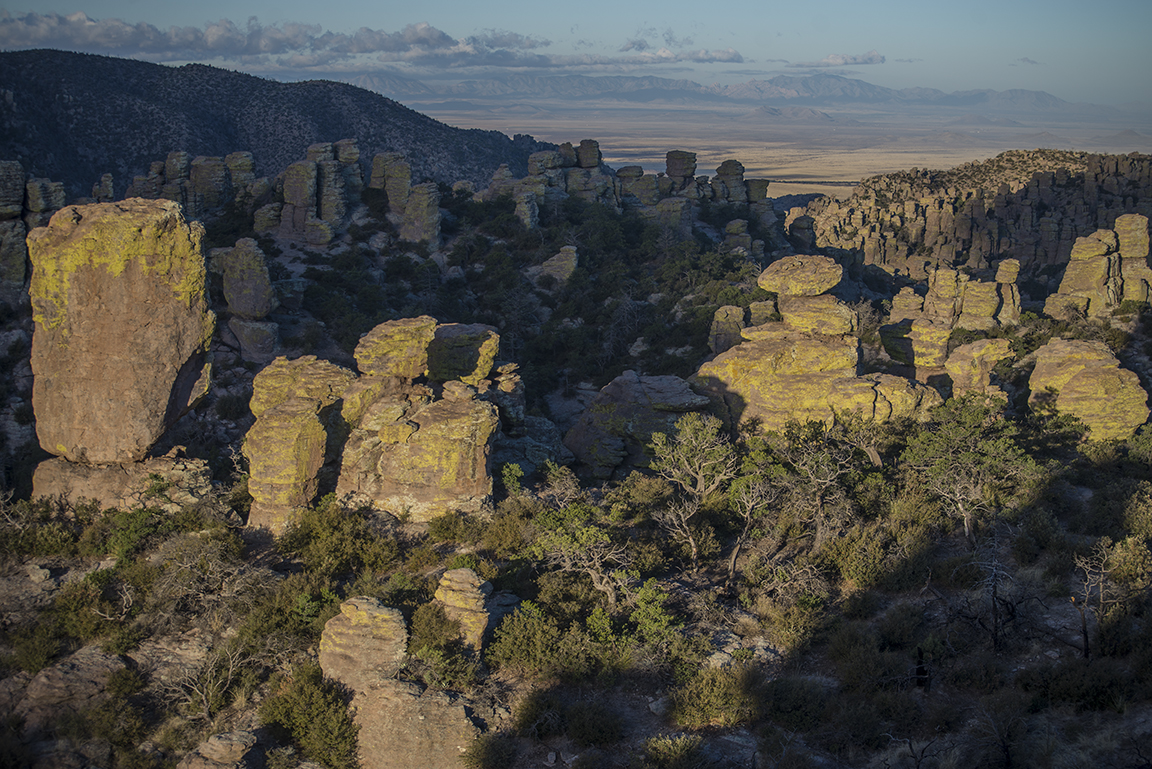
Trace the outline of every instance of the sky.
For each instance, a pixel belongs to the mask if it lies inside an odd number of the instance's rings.
[[[805,4],[775,0],[632,0],[590,0],[547,7],[538,0],[422,0],[324,3],[284,0],[274,3],[214,0],[37,0],[0,6],[0,50],[53,48],[127,57],[168,64],[201,62],[283,80],[318,78],[345,79],[368,72],[429,80],[504,78],[514,75],[649,75],[725,84],[820,72],[844,75],[891,88],[922,87],[946,91],[1027,89],[1045,91],[1068,101],[1111,104],[1152,101],[1152,0],[967,0],[960,2],[826,0]]]

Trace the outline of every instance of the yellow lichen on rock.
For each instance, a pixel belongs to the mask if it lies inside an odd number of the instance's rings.
[[[344,392],[355,379],[355,375],[350,371],[327,361],[319,360],[314,356],[305,356],[293,360],[280,356],[258,373],[253,382],[253,393],[250,403],[250,411],[258,418],[267,410],[294,397],[299,397],[317,401],[322,407],[330,405],[343,398]]]
[[[435,599],[444,609],[446,616],[460,623],[461,635],[466,644],[479,652],[489,623],[489,614],[485,607],[485,599],[492,591],[492,585],[482,580],[469,568],[460,568],[445,572],[435,593]]]
[[[317,491],[317,474],[323,464],[327,434],[318,414],[318,402],[312,399],[292,397],[262,413],[245,438],[243,452],[249,463],[248,490],[253,499],[248,522],[249,527],[265,528],[277,534],[282,533],[292,521],[295,511],[308,505],[315,499]]]
[[[853,333],[857,330],[858,320],[856,312],[851,308],[831,295],[807,296],[781,295],[778,304],[784,323],[791,329],[806,333],[824,335],[844,335]]]
[[[421,378],[428,373],[428,348],[436,334],[437,320],[429,316],[414,317],[385,322],[375,327],[361,339],[354,353],[361,374],[371,376],[392,376],[410,380]]]
[[[393,677],[403,664],[406,656],[408,637],[407,626],[400,610],[383,606],[378,599],[367,597],[354,597],[340,604],[340,613],[326,623],[320,640],[319,661],[325,675],[354,688],[363,688]]]
[[[758,278],[758,285],[765,290],[783,295],[802,296],[816,296],[830,290],[840,282],[843,274],[843,268],[829,257],[814,255],[797,255],[783,258],[769,265]]]
[[[990,386],[990,374],[997,362],[1013,355],[1010,342],[1006,339],[985,339],[958,347],[950,354],[945,364],[945,368],[952,381],[952,395],[958,397],[967,393],[987,394]]]
[[[434,336],[427,346],[427,361],[428,375],[431,380],[441,382],[452,380],[459,380],[474,386],[487,377],[491,370],[499,349],[500,338],[496,328],[481,324],[442,324],[435,327]]]

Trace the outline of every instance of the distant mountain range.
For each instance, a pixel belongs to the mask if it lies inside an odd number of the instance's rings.
[[[508,97],[548,99],[611,99],[638,102],[660,100],[706,102],[740,102],[818,106],[822,105],[919,106],[1006,113],[1081,113],[1098,115],[1119,112],[1111,107],[1067,102],[1046,92],[1015,89],[1004,91],[985,89],[949,93],[933,88],[892,89],[839,75],[816,74],[805,76],[781,76],[734,85],[704,85],[690,80],[653,77],[607,76],[515,76],[497,80],[468,80],[457,83],[440,83],[377,75],[362,75],[349,80],[355,85],[398,99],[440,97],[458,99]]]
[[[150,162],[163,159],[170,151],[181,150],[197,155],[222,155],[236,151],[252,151],[258,175],[276,175],[292,161],[303,158],[310,143],[356,138],[365,162],[379,151],[405,152],[412,164],[414,178],[450,182],[464,178],[485,184],[499,165],[507,162],[515,175],[526,175],[528,154],[548,146],[527,137],[511,138],[497,131],[467,130],[450,127],[378,94],[348,84],[326,81],[283,83],[204,65],[188,65],[177,68],[126,59],[48,50],[0,52],[0,159],[22,161],[27,172],[64,182],[71,196],[87,194],[103,173],[112,172],[117,192],[121,194],[134,175],[146,173]]]

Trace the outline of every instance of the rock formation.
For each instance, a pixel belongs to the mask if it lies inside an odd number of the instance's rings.
[[[485,606],[487,598],[493,591],[492,585],[480,579],[471,569],[461,568],[445,572],[435,593],[435,601],[442,606],[448,618],[459,622],[464,643],[477,652],[481,650],[485,636],[490,628],[490,615]]]
[[[451,692],[434,692],[414,683],[393,678],[405,657],[408,633],[399,610],[384,607],[372,598],[354,598],[341,605],[341,613],[326,623],[320,644],[320,664],[325,675],[342,683],[353,691],[352,708],[358,728],[359,764],[366,769],[447,769],[458,765],[461,754],[481,731],[472,714],[477,706],[463,697]]]
[[[890,273],[923,280],[933,268],[965,265],[976,270],[1008,257],[1018,259],[1027,279],[1048,282],[1038,299],[1056,289],[1050,281],[1055,269],[1068,262],[1075,240],[1101,228],[1111,228],[1122,214],[1152,215],[1152,157],[1145,155],[1112,156],[1050,150],[1024,151],[1013,150],[991,160],[966,164],[944,172],[917,169],[863,180],[846,202],[823,197],[807,207],[813,220],[816,246],[853,251],[865,265],[875,265]]]
[[[210,497],[213,489],[209,467],[204,460],[180,457],[173,455],[150,458],[138,463],[95,466],[75,463],[57,457],[40,463],[35,470],[32,497],[37,498],[67,498],[73,500],[95,500],[101,509],[114,508],[125,510],[144,505],[175,513],[188,506]]]
[[[646,467],[649,462],[644,450],[654,432],[673,433],[675,422],[686,412],[702,410],[708,406],[708,399],[693,392],[684,380],[674,376],[641,376],[632,371],[626,371],[602,389],[564,438],[564,442],[585,471],[598,478],[610,478],[622,464],[628,467]]]
[[[1078,238],[1074,244],[1058,292],[1049,296],[1044,307],[1045,314],[1060,319],[1107,317],[1125,300],[1143,303],[1148,301],[1152,275],[1147,260],[1149,248],[1148,218],[1137,213],[1117,217],[1114,229],[1101,229],[1089,236]]]
[[[161,434],[207,391],[210,367],[205,357],[215,324],[205,298],[205,267],[200,224],[186,224],[176,203],[132,200],[119,203],[68,207],[54,216],[49,227],[33,231],[28,240],[34,271],[30,290],[35,322],[32,355],[37,432],[43,449],[73,462],[105,464],[141,461]]]
[[[279,341],[279,329],[277,324],[263,319],[279,305],[270,279],[264,254],[253,239],[240,239],[233,248],[214,249],[210,255],[209,270],[221,274],[224,295],[231,318],[228,325],[240,345],[242,359],[258,363],[268,363],[276,357]]]
[[[1015,283],[1020,264],[1012,258],[999,264],[994,283],[973,280],[966,273],[943,267],[929,271],[926,294],[922,297],[911,287],[905,287],[894,297],[888,323],[881,328],[881,336],[886,350],[893,359],[914,366],[921,381],[939,372],[946,362],[948,341],[954,329],[982,330],[1017,325],[1020,315],[1020,295]]]
[[[185,756],[177,766],[177,769],[253,769],[258,766],[264,766],[257,750],[253,750],[257,743],[257,735],[248,731],[233,732],[217,734],[210,737]]]
[[[1127,439],[1148,419],[1147,394],[1135,373],[1120,367],[1118,360],[1102,342],[1062,339],[1057,337],[1035,352],[1035,367],[1029,379],[1030,396],[1029,401],[1032,408],[1047,408],[1078,417],[1089,429],[1089,438],[1096,440]]]
[[[920,416],[941,399],[934,390],[899,377],[883,374],[856,376],[860,343],[854,334],[857,321],[852,310],[825,293],[842,278],[842,268],[828,257],[803,255],[781,259],[765,269],[760,278],[760,287],[779,294],[779,310],[784,320],[743,329],[744,341],[701,366],[693,380],[731,424],[754,420],[764,430],[781,430],[789,420],[831,420],[835,411],[858,410],[863,417],[880,421],[903,416]]]
[[[991,371],[999,361],[1014,356],[1008,339],[986,339],[957,347],[948,357],[944,365],[951,381],[951,393],[954,398],[970,393],[1003,397],[1003,390],[990,384]]]
[[[313,502],[319,489],[319,474],[327,458],[332,459],[346,431],[339,408],[344,393],[354,378],[353,372],[311,356],[291,361],[280,357],[255,377],[250,408],[257,420],[244,439],[243,452],[249,463],[249,492],[253,498],[248,525],[280,533],[290,524],[295,511]]]

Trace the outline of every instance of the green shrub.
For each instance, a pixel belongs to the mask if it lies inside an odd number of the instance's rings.
[[[703,752],[703,738],[696,735],[660,735],[649,739],[644,743],[642,765],[642,769],[698,769],[706,764]]]
[[[669,717],[678,725],[686,728],[697,729],[710,726],[729,727],[751,722],[761,715],[760,705],[762,680],[759,674],[750,667],[741,666],[726,668],[704,668],[685,685],[674,691],[671,696],[672,704]]]
[[[276,543],[282,553],[299,557],[310,572],[327,577],[354,573],[364,569],[380,572],[390,571],[399,561],[400,549],[395,539],[375,529],[366,511],[345,509],[336,499],[334,495],[328,495],[315,506],[302,511],[299,517]]]
[[[260,706],[260,716],[263,723],[280,730],[296,743],[309,759],[332,769],[354,769],[359,765],[356,756],[358,727],[354,722],[347,705],[347,698],[340,685],[324,678],[319,666],[313,662],[296,666],[280,683],[279,690]]]
[[[459,621],[450,619],[441,605],[437,603],[427,603],[417,608],[412,617],[410,628],[409,647],[415,650],[429,649],[443,651],[454,641],[459,640],[461,631]]]
[[[581,678],[592,670],[592,658],[586,636],[581,629],[574,627],[562,633],[555,620],[545,615],[537,605],[526,601],[515,612],[504,619],[497,628],[487,652],[488,661],[496,667],[541,676],[556,675],[567,678]]]
[[[477,521],[457,512],[450,512],[430,520],[428,526],[428,535],[430,540],[434,542],[455,542],[463,544],[471,544],[479,541],[484,531],[484,525]]]

